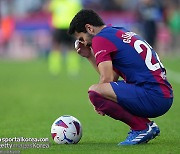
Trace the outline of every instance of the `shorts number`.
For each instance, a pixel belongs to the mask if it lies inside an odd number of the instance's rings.
[[[141,47],[141,45],[144,45],[147,50],[147,53],[145,59],[145,63],[149,70],[154,71],[155,71],[161,68],[162,67],[164,68],[162,64],[159,60],[159,58],[156,52],[156,55],[157,59],[159,62],[155,64],[152,64],[151,59],[152,61],[152,53],[151,51],[152,47],[144,42],[140,40],[136,40],[134,43],[134,47],[139,54],[144,51]]]

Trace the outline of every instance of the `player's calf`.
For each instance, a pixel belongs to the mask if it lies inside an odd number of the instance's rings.
[[[105,98],[101,95],[98,93],[94,91],[88,91],[90,100],[93,105],[98,112],[104,114],[105,114],[116,120],[119,120],[125,123],[131,127],[131,129],[136,130],[143,130],[147,128],[147,123],[150,122],[147,118],[138,117],[132,114],[126,110],[118,104],[117,103]]]

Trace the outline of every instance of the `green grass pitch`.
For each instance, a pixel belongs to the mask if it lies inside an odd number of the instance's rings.
[[[173,86],[175,98],[173,106],[167,114],[161,117],[155,119],[161,130],[161,136],[153,140],[146,144],[135,146],[118,147],[117,144],[125,139],[129,130],[127,126],[120,122],[112,119],[107,116],[103,117],[95,113],[88,99],[87,90],[90,85],[98,82],[98,76],[97,74],[86,61],[82,61],[82,67],[79,76],[75,77],[70,77],[67,75],[65,69],[59,76],[54,77],[49,74],[46,61],[38,60],[20,62],[14,61],[0,60],[0,137],[34,137],[49,138],[50,142],[50,147],[46,149],[38,148],[40,149],[15,149],[21,151],[21,153],[30,153],[34,154],[38,153],[57,153],[61,154],[78,153],[76,154],[85,153],[99,154],[104,153],[110,154],[113,153],[143,153],[150,154],[148,153],[176,154],[180,153],[180,119],[180,83],[173,80],[169,79]],[[83,128],[83,136],[80,142],[76,145],[58,145],[53,142],[50,132],[50,128],[53,121],[61,115],[73,115],[81,121]],[[180,73],[180,58],[163,60],[164,65],[169,69]],[[0,150],[13,150],[11,149],[5,149],[1,148]]]

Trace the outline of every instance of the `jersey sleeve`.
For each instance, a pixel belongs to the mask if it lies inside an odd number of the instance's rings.
[[[111,55],[109,55],[113,52],[117,51],[117,48],[116,47],[112,42],[105,38],[101,36],[95,36],[92,40],[92,47],[96,61],[96,63],[97,65],[102,62],[105,61],[111,61]]]

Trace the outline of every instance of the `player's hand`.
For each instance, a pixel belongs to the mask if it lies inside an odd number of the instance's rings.
[[[75,43],[75,48],[77,51],[77,53],[83,57],[87,57],[86,58],[90,57],[91,53],[91,48],[87,46],[84,45],[84,43],[78,40],[76,40]]]

